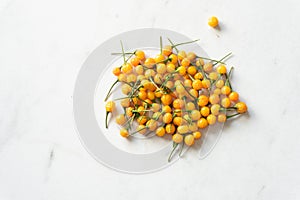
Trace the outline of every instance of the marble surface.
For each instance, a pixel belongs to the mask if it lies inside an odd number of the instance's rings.
[[[67,0],[0,0],[0,200],[6,200],[109,199],[217,199],[245,200],[249,199],[292,200],[300,198],[300,135],[297,127],[300,121],[300,91],[298,87],[300,83],[300,70],[298,58],[300,53],[299,1],[294,0],[264,1],[231,1],[213,0],[193,1],[165,0],[143,1],[131,0],[127,1]],[[142,175],[133,175],[118,173],[99,164],[88,154],[79,141],[74,127],[72,111],[72,95],[76,76],[82,64],[92,50],[111,36],[126,31],[144,27],[164,28],[178,31],[192,38],[201,38],[200,44],[211,57],[219,58],[231,50],[235,55],[227,62],[235,67],[233,83],[249,106],[249,114],[227,124],[220,141],[210,156],[203,160],[188,156],[166,169],[155,173]],[[206,25],[207,18],[212,15],[217,15],[221,22],[221,30],[213,30]]]

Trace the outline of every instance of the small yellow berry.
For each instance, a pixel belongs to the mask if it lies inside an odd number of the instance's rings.
[[[127,81],[128,83],[132,83],[136,82],[137,78],[135,74],[131,74],[127,75]]]
[[[196,54],[193,52],[189,52],[187,55],[187,59],[191,61],[194,61],[196,58]]]
[[[236,92],[231,92],[228,97],[230,97],[228,98],[232,101],[238,101],[239,97],[239,94]]]
[[[217,89],[214,89],[213,93],[219,95],[221,94],[221,89],[219,88],[215,88]]]
[[[199,72],[195,74],[194,77],[195,79],[202,80],[203,78],[203,74],[200,72]]]
[[[165,64],[164,63],[161,63],[157,64],[156,70],[158,72],[156,73],[163,74],[167,71],[167,68]]]
[[[144,69],[142,65],[139,65],[135,67],[135,72],[139,75],[143,75],[144,73]]]
[[[188,102],[185,107],[186,107],[187,110],[194,110],[195,108],[195,104],[192,102]]]
[[[156,121],[162,122],[163,120],[163,116],[161,112],[155,112],[154,114],[153,112],[152,119],[154,119]]]
[[[106,112],[113,112],[115,108],[115,102],[111,101],[110,101],[108,102],[107,102],[106,106],[105,109],[106,107]]]
[[[220,105],[219,104],[216,104],[212,105],[210,109],[211,109],[211,113],[214,115],[218,115],[220,110]]]
[[[176,63],[177,65],[178,59],[177,55],[173,54],[172,53],[169,57],[171,64],[175,65]]]
[[[247,106],[244,102],[240,102],[236,104],[235,107],[237,108],[237,112],[239,113],[243,113],[247,112]]]
[[[203,88],[207,88],[206,89],[210,87],[211,83],[210,85],[210,80],[206,79],[204,79],[203,81],[202,79],[202,84]]]
[[[135,53],[136,57],[137,57],[141,60],[144,60],[145,58],[145,53],[143,51],[139,50],[138,49]]]
[[[140,59],[137,57],[133,57],[132,59],[131,57],[130,63],[135,67],[140,64]]]
[[[161,103],[162,101],[163,105],[170,105],[172,102],[172,96],[169,94],[163,94],[161,98]]]
[[[213,16],[209,18],[208,21],[208,25],[214,28],[214,27],[218,26],[218,22],[219,24],[218,19],[218,18],[214,16]]]
[[[175,99],[173,102],[173,108],[178,109],[180,109],[184,107],[184,101],[181,99]]]
[[[116,118],[115,120],[117,124],[121,125],[125,123],[126,122],[126,118],[125,118],[124,114],[119,114]]]
[[[144,74],[145,74],[145,77],[149,79],[150,77],[154,77],[156,73],[155,72],[153,69],[147,69]]]
[[[202,87],[202,81],[197,79],[193,81],[192,86],[195,90],[200,90]]]
[[[199,92],[198,91],[194,89],[190,89],[189,92],[189,94],[193,97],[195,97],[191,99],[193,99],[198,97],[199,96]]]
[[[154,100],[155,98],[155,93],[151,91],[148,91],[147,94],[147,98],[150,100]]]
[[[202,116],[206,117],[210,114],[210,110],[209,107],[205,106],[201,108],[200,112]]]
[[[147,127],[144,125],[138,125],[136,129],[136,131],[137,131],[141,134],[145,134],[147,131]]]
[[[123,64],[121,68],[121,71],[126,74],[128,74],[132,72],[133,68],[131,64],[129,63],[125,63],[127,64]]]
[[[156,63],[155,59],[151,58],[147,58],[144,63],[144,65],[148,68],[153,68],[153,67]]]
[[[139,91],[138,96],[140,99],[145,100],[147,97],[147,93],[144,91]]]
[[[158,63],[159,63],[165,60],[165,59],[164,55],[160,54],[158,54],[155,58],[155,62]]]
[[[167,105],[163,107],[162,110],[163,112],[167,113],[171,113],[172,112],[172,108],[169,106]]]
[[[222,80],[218,80],[215,85],[216,85],[216,87],[221,89],[224,85],[224,81],[221,79]]]
[[[194,143],[194,136],[191,134],[187,135],[186,135],[184,139],[185,144],[188,146],[192,146]]]
[[[209,73],[209,78],[212,80],[217,80],[218,78],[218,74],[216,72],[213,72]]]
[[[220,100],[219,95],[215,94],[211,94],[213,95],[210,95],[209,100],[211,104],[216,104],[220,102]]]
[[[203,66],[204,64],[204,60],[201,58],[199,58],[198,60],[197,58],[196,65],[196,66],[200,67],[198,66]]]
[[[180,126],[183,122],[183,118],[181,117],[174,117],[173,122],[173,124],[177,125],[175,126]]]
[[[223,65],[219,65],[217,68],[217,72],[220,74],[226,74],[227,70],[225,66]]]
[[[179,51],[178,54],[178,58],[180,61],[184,59],[186,56],[186,52],[184,51]]]
[[[203,70],[208,73],[212,71],[213,70],[213,66],[211,62],[207,62],[209,63],[205,63],[203,67]]]
[[[163,122],[166,124],[168,124],[172,122],[172,114],[170,113],[165,113],[163,117]]]
[[[196,140],[201,138],[201,134],[202,135],[200,131],[195,131],[197,132],[193,132],[194,139],[196,139]]]
[[[206,106],[207,105],[209,100],[207,96],[203,95],[200,95],[198,99],[198,105],[202,107],[202,106]]]
[[[183,85],[181,83],[177,85],[176,88],[176,92],[179,94],[184,94],[185,93],[185,89]]]
[[[177,133],[172,136],[172,140],[176,143],[181,143],[183,139],[183,136]]]
[[[179,125],[177,129],[178,133],[183,134],[187,133],[189,131],[189,127],[186,125],[181,125],[180,127]]]
[[[162,51],[163,55],[168,56],[172,53],[172,46],[171,45],[167,45],[163,47]]]
[[[198,127],[196,122],[192,122],[194,123],[190,123],[188,126],[189,128],[190,129],[188,130],[193,132],[198,130]]]
[[[173,134],[174,133],[176,129],[174,125],[172,124],[167,124],[165,128],[166,132],[166,133],[171,134]]]
[[[199,120],[201,116],[200,111],[196,110],[192,110],[190,114],[191,118],[193,121],[198,120]]]
[[[157,121],[156,121],[152,119],[150,119],[146,124],[146,125],[149,129],[150,131],[154,131],[157,127]]]
[[[231,90],[230,87],[225,85],[225,87],[224,85],[221,89],[222,94],[226,95],[230,94]]]
[[[200,118],[197,122],[197,126],[202,129],[202,128],[206,128],[208,125],[208,123],[206,119],[204,118]]]
[[[126,95],[132,91],[132,87],[127,84],[123,84],[121,87],[122,93]]]
[[[118,76],[118,80],[121,82],[126,82],[127,80],[127,76],[126,78],[125,74],[121,74]]]
[[[225,122],[227,118],[225,114],[219,114],[218,117],[218,122],[223,123]]]
[[[120,131],[120,135],[123,137],[127,138],[129,135],[128,131],[124,128],[123,127]]]
[[[154,81],[155,83],[160,85],[161,83],[162,85],[163,78],[161,74],[156,74],[154,77]]]
[[[230,107],[231,103],[229,98],[226,97],[221,100],[221,105],[225,108],[226,108]]]
[[[189,75],[194,76],[197,72],[197,70],[195,66],[192,66],[188,67],[188,71],[187,69],[188,74],[191,74]]]
[[[115,76],[119,76],[121,74],[121,70],[120,67],[117,67],[113,69],[113,73]]]
[[[132,117],[133,116],[133,112],[134,108],[133,107],[129,107],[127,108],[126,109],[126,114],[128,117]]]
[[[186,58],[184,58],[183,60],[182,58],[181,65],[184,67],[188,67],[190,64],[190,60]]]
[[[141,125],[144,125],[148,120],[149,119],[145,116],[140,116],[137,118],[137,122]]]
[[[207,116],[207,121],[209,125],[212,125],[216,123],[216,116],[211,114]]]
[[[156,134],[157,136],[162,137],[165,135],[165,131],[164,127],[159,127],[158,129],[157,127]]]
[[[122,102],[120,103],[122,107],[126,108],[130,106],[130,100],[131,99],[127,98],[120,101]]]
[[[183,66],[181,66],[177,68],[178,73],[183,76],[186,74],[186,68]]]
[[[191,88],[192,86],[192,80],[188,79],[185,79],[184,82],[184,86],[187,88]]]

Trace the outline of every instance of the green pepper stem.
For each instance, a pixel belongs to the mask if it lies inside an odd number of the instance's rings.
[[[154,63],[156,64],[163,63],[167,64],[166,63],[171,60],[170,58],[165,58],[167,59]]]
[[[240,115],[240,113],[237,113],[232,115],[226,116],[227,119],[229,119],[236,116]]]
[[[210,61],[222,64],[226,64],[224,62],[217,60],[204,57],[200,56],[196,56],[196,58],[200,58],[206,60],[210,60]]]
[[[156,122],[160,117],[160,116],[164,114],[164,111],[163,111],[155,118],[151,118],[154,119]]]
[[[176,46],[177,45],[173,45],[175,44],[168,38],[168,40],[171,44],[173,49],[174,47],[176,51],[178,54],[179,51]]]
[[[182,141],[181,150],[180,148],[179,157],[183,156],[182,155],[184,145],[184,141]]]
[[[111,55],[124,55],[122,54],[128,55],[135,54],[135,52],[128,52],[120,53],[114,52],[116,53],[111,53]]]
[[[199,70],[199,68],[204,77],[202,77],[206,80],[207,79],[207,75],[204,71],[203,67],[200,63],[200,66],[195,67]]]
[[[135,96],[131,96],[133,97],[128,96],[126,97],[125,97],[114,99],[111,101],[116,101],[126,99],[130,99],[134,97],[137,97]]]
[[[160,51],[162,55],[163,50],[161,49],[163,48],[162,45],[163,45],[162,42],[162,36],[160,36]]]
[[[232,73],[232,72],[234,68],[232,66],[231,68],[228,75],[226,74],[225,73],[226,82],[225,80],[225,85],[230,87],[231,91],[232,90],[232,86],[231,85],[230,80]]]
[[[126,64],[130,58],[134,55],[135,55],[135,53],[136,51],[128,57],[125,62]]]
[[[223,61],[227,58],[232,55],[232,52],[229,53],[219,60],[217,63],[213,64],[213,66],[214,66],[219,63]]]
[[[152,77],[149,77],[150,82],[154,84],[154,86],[158,89],[160,89],[157,84],[153,81]]]
[[[225,108],[223,108],[221,106],[220,111],[233,111],[237,109],[238,108],[233,107]]]
[[[149,105],[151,106],[153,105],[149,103],[142,99],[137,96],[136,96],[139,100],[145,103],[149,106]]]
[[[195,100],[197,98],[195,97],[188,91],[184,85],[180,82],[180,83],[188,94]]]
[[[170,162],[173,154],[178,145],[178,143],[173,142],[173,148],[168,158],[168,162]]]
[[[195,80],[189,73],[188,75],[193,82]]]
[[[176,44],[177,45],[172,45],[172,47],[176,47],[182,45],[193,43],[198,41],[201,39],[197,39],[197,40],[190,41]]]
[[[134,132],[129,135],[133,135],[143,130],[148,128],[146,125],[145,127]]]
[[[136,113],[143,112],[151,112],[153,110],[140,110],[142,111],[136,110],[132,110],[132,112],[138,112]]]
[[[235,67],[231,67],[229,73],[228,78],[231,78],[232,72],[234,68]]]
[[[122,50],[122,54],[124,62],[125,64],[126,62],[126,61],[124,49],[122,41],[120,40]]]
[[[118,78],[112,85],[109,90],[108,94],[106,96],[105,101],[107,101],[107,100],[110,95],[111,91],[115,85],[119,82]]]
[[[108,120],[107,122],[108,118],[108,114],[111,112],[106,112],[106,116],[105,121],[106,129],[108,129]]]

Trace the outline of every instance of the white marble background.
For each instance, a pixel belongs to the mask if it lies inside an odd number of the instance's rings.
[[[68,0],[0,0],[0,200],[58,200],[107,199],[217,199],[244,200],[248,199],[289,200],[300,199],[300,136],[299,132],[300,72],[299,60],[300,50],[300,4],[298,0],[233,1],[211,0],[194,1],[164,0],[143,1],[133,0],[128,1]],[[228,62],[235,67],[233,84],[247,102],[250,109],[250,115],[241,117],[226,126],[221,139],[214,151],[207,159],[200,161],[193,157],[186,157],[167,169],[152,174],[138,175],[121,174],[98,164],[83,148],[75,132],[72,115],[72,95],[75,79],[81,65],[93,49],[113,35],[126,31],[143,27],[166,28],[180,32],[192,38],[200,38],[202,46],[211,57],[219,58],[231,50],[235,56]],[[215,31],[207,26],[207,18],[212,15],[217,15],[221,22],[221,31]]]

